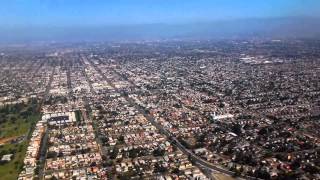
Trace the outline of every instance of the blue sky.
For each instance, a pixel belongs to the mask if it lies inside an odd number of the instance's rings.
[[[281,17],[294,16],[305,16],[320,17],[320,0],[0,0],[0,26],[32,26],[34,25],[49,26],[100,25],[135,24],[158,23],[180,23],[206,21],[227,20],[232,19],[255,18]]]

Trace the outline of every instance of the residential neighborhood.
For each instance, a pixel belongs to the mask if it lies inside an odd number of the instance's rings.
[[[16,51],[1,50],[0,63],[0,113],[18,113],[22,123],[30,115],[38,113],[37,119],[29,123],[31,130],[12,136],[0,133],[1,167],[12,161],[16,162],[17,180],[42,179],[158,179],[162,180],[181,179],[320,179],[320,138],[319,130],[320,104],[320,41],[273,41],[267,40],[233,41],[175,41],[123,43],[69,44],[54,44],[42,49],[25,49],[17,47]],[[5,146],[26,143],[21,147],[20,160],[15,159],[19,152],[15,150],[5,151]],[[2,127],[15,126],[11,123]],[[17,49],[22,53],[16,54]]]

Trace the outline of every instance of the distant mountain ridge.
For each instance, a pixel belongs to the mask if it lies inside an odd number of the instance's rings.
[[[37,26],[8,28],[4,27],[0,27],[0,43],[15,42],[49,41],[60,41],[65,42],[72,41],[101,41],[146,40],[171,39],[173,38],[186,39],[206,39],[229,38],[250,38],[255,37],[278,38],[320,38],[320,18],[300,17],[291,17],[289,18],[280,18],[246,19],[223,21],[189,23],[171,24],[150,24],[130,25],[98,26],[84,27],[86,26],[68,27],[58,27],[54,26],[50,27],[35,27]]]

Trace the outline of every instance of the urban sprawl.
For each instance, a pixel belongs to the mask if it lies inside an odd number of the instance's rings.
[[[13,161],[16,167],[9,171],[17,171],[18,180],[45,179],[155,179],[163,180],[182,179],[320,179],[320,41],[312,40],[258,40],[191,41],[171,41],[123,43],[86,43],[64,44],[55,43],[43,45],[4,47],[0,49],[0,169]],[[23,107],[27,108],[17,117],[26,118],[31,114],[39,111],[39,118],[34,121],[27,132],[15,136],[5,133],[7,127],[13,126],[18,123],[10,123],[14,118],[8,119],[4,114],[8,112],[14,113]],[[18,145],[26,142],[26,146]],[[17,151],[13,147],[21,147]]]

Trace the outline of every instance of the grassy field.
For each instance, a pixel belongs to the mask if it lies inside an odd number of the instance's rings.
[[[35,124],[40,117],[40,113],[38,111],[38,106],[37,102],[33,101],[22,104],[16,105],[12,105],[0,108],[0,142],[5,145],[0,145],[0,158],[5,154],[15,154],[10,162],[0,164],[0,179],[7,179],[5,180],[17,179],[19,173],[22,169],[23,165],[23,161],[26,151],[28,144],[28,136],[30,135]],[[11,143],[11,140],[19,137],[20,140],[14,143]]]
[[[32,124],[36,122],[39,117],[38,115],[31,115],[27,117],[21,117],[18,115],[10,115],[11,117],[15,117],[17,119],[14,123],[10,121],[10,117],[9,120],[6,122],[1,124],[0,127],[0,139],[2,139],[10,137],[18,137],[22,135],[24,135],[28,133]]]
[[[18,176],[23,167],[23,160],[26,152],[27,146],[27,141],[24,141],[18,144],[7,144],[1,147],[0,150],[1,151],[5,151],[9,153],[13,153],[14,155],[13,159],[9,162],[2,165],[0,165],[0,179],[11,180],[17,179]]]

